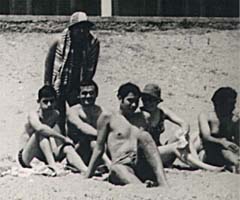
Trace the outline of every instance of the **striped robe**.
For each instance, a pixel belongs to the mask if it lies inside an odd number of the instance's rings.
[[[74,61],[73,60],[73,54],[71,46],[71,40],[69,30],[65,29],[62,34],[61,38],[52,45],[48,53],[45,64],[44,84],[51,85],[54,87],[57,92],[58,96],[66,96],[73,88],[79,88],[79,85],[70,85],[71,81],[73,68]],[[79,83],[84,80],[92,80],[95,74],[98,61],[100,45],[98,39],[91,34],[90,33],[89,39],[85,48],[82,53],[81,61],[78,66],[80,70],[79,79],[72,82]]]

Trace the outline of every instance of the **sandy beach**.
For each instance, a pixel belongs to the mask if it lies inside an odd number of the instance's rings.
[[[118,104],[116,96],[116,90],[120,84],[130,81],[136,83],[142,88],[147,83],[153,82],[159,84],[162,89],[164,104],[190,123],[192,132],[197,132],[197,115],[202,111],[206,111],[212,108],[210,100],[213,93],[220,86],[231,86],[239,92],[239,76],[240,72],[239,63],[239,41],[240,35],[238,30],[195,29],[179,29],[163,31],[140,32],[110,31],[94,31],[101,43],[101,51],[95,81],[99,84],[100,94],[97,103],[109,109],[114,109]],[[95,180],[84,180],[80,174],[70,174],[60,177],[52,178],[34,175],[23,177],[8,175],[0,176],[0,199],[32,199],[36,200],[49,199],[79,199],[87,200],[91,199],[122,200],[126,199],[137,200],[166,200],[234,200],[239,199],[239,176],[225,172],[217,174],[198,170],[196,171],[171,169],[166,171],[171,188],[154,188],[148,189],[141,186],[114,186],[106,182]],[[50,43],[60,34],[3,32],[0,36],[0,71],[0,88],[1,94],[0,111],[0,173],[18,166],[16,159],[18,148],[18,141],[20,133],[23,129],[27,114],[29,111],[37,108],[36,93],[43,83],[43,72],[45,59]],[[170,134],[175,127],[167,124],[168,130],[165,134]]]

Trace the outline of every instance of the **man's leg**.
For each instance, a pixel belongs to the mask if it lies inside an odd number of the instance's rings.
[[[31,167],[30,162],[31,164],[32,159],[37,156],[40,155],[40,151],[37,137],[35,134],[33,134],[22,151],[21,155],[21,159],[23,163],[20,163],[23,165],[24,164],[23,168],[24,167]]]
[[[234,172],[239,174],[240,172],[240,159],[238,154],[236,153],[232,153],[234,152],[224,149],[223,148],[221,152],[223,157],[227,162],[228,163],[230,164],[226,167],[230,166],[228,167],[231,167],[231,164],[235,169],[233,170]]]
[[[159,152],[155,143],[149,133],[145,132],[139,132],[138,136],[139,148],[141,148],[144,154],[147,161],[150,165],[156,177],[157,182],[159,185],[163,185],[167,184],[166,177],[163,169],[163,165],[161,160]]]
[[[51,146],[50,139],[42,136],[38,136],[39,144],[39,146],[44,156],[46,161],[49,166],[50,167],[57,173],[58,170],[57,169],[56,164],[53,153],[53,150]]]
[[[48,164],[52,167],[55,168],[55,161],[53,156],[52,149],[50,145],[49,139],[45,137],[39,136],[35,134],[33,134],[27,144],[24,148],[22,154],[22,160],[25,164],[26,166],[30,166],[30,163],[34,157],[39,158],[41,159],[39,160],[45,159]],[[41,157],[44,156],[44,158]]]
[[[113,164],[111,167],[110,178],[109,178],[111,183],[119,185],[134,184],[140,184],[143,183],[139,180],[135,174],[133,169],[129,166],[128,166],[121,164]]]
[[[221,171],[224,169],[221,167],[216,167],[202,162],[199,158],[197,154],[197,151],[195,147],[192,143],[190,139],[188,137],[188,142],[183,135],[175,142],[162,146],[158,147],[160,154],[164,164],[168,166],[173,164],[174,160],[177,158],[180,160],[184,163],[192,167],[211,171]],[[198,142],[200,141],[195,141]]]
[[[66,158],[69,164],[71,165],[81,172],[85,172],[87,171],[87,167],[84,163],[80,156],[79,156],[75,150],[71,145],[68,145],[63,148],[63,152],[66,156]]]
[[[55,157],[60,161],[66,157],[68,164],[69,164],[75,168],[79,171],[82,172],[86,172],[87,168],[83,161],[76,151],[73,146],[69,145],[65,145],[62,141],[54,138],[51,138],[51,146],[55,148],[53,149]]]

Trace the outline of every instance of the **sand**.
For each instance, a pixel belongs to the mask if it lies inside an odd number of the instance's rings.
[[[210,97],[219,86],[230,86],[239,91],[239,32],[235,30],[223,30],[201,29],[194,28],[185,30],[181,29],[163,31],[139,32],[94,31],[101,42],[101,52],[95,80],[99,84],[100,92],[98,103],[110,109],[115,108],[118,104],[116,97],[116,90],[120,84],[131,81],[143,87],[145,83],[154,82],[161,86],[165,105],[190,122],[192,132],[197,131],[197,115],[202,111],[206,111],[211,108]],[[118,199],[147,200],[154,199],[179,200],[196,199],[203,200],[207,199],[216,200],[234,200],[239,199],[239,176],[226,172],[217,174],[208,172],[171,169],[166,172],[171,188],[154,188],[148,189],[141,186],[114,186],[106,182],[94,180],[84,180],[81,175],[71,174],[65,176],[54,178],[33,175],[26,177],[17,177],[10,175],[0,177],[0,199],[81,199],[85,200],[92,199]],[[43,69],[45,57],[49,46],[53,39],[59,34],[31,33],[21,33],[5,32],[0,34],[0,71],[0,89],[1,93],[0,112],[0,172],[17,166],[16,159],[18,148],[18,139],[26,120],[26,116],[29,111],[37,108],[36,99],[36,92],[43,82]],[[168,125],[170,131],[176,128]]]

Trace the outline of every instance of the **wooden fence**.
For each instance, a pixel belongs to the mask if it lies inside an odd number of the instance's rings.
[[[69,15],[73,12],[77,10],[81,10],[87,12],[88,15],[97,16],[144,16],[191,16],[214,17],[239,17],[239,0],[132,0],[128,1],[124,0],[0,0],[0,14],[16,14],[47,15]]]

